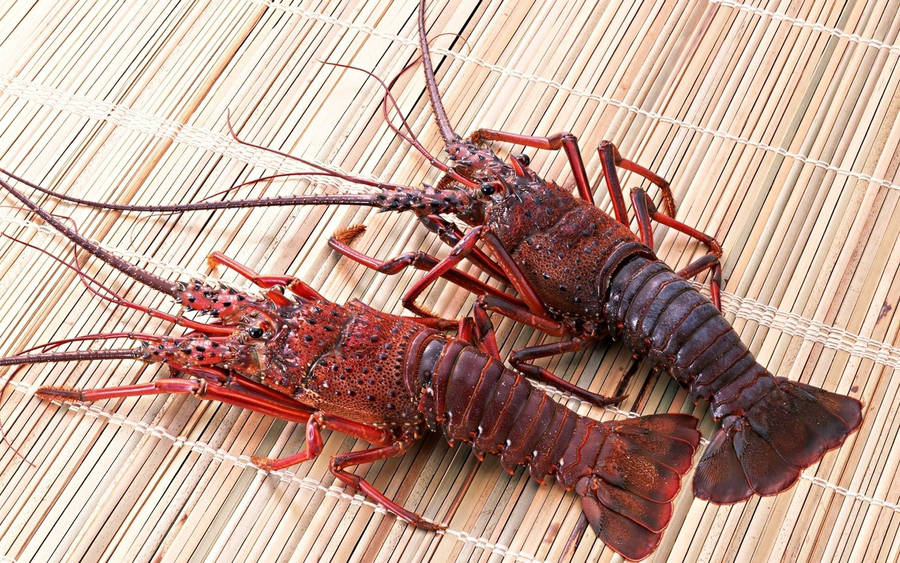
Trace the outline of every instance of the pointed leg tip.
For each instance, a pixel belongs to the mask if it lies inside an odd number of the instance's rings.
[[[623,401],[630,396],[627,394],[623,394],[612,397],[608,397],[601,395],[597,394],[594,400],[595,404],[600,407],[613,406],[619,406]]]
[[[345,245],[349,245],[366,231],[366,226],[362,224],[355,225],[336,231],[332,237],[336,241]]]
[[[251,463],[256,467],[264,471],[269,472],[274,470],[271,459],[263,457],[251,456]]]
[[[420,516],[416,515],[415,514],[415,518],[402,518],[416,527],[431,531],[438,531],[448,529],[445,525],[427,520]]]
[[[46,400],[66,402],[81,402],[84,400],[82,392],[76,389],[57,387],[41,387],[34,393],[38,398]]]

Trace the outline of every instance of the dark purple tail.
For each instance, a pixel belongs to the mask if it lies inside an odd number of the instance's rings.
[[[772,378],[773,388],[741,415],[727,415],[698,463],[693,482],[696,497],[720,504],[739,502],[754,494],[773,495],[787,489],[797,481],[802,470],[816,462],[829,450],[841,445],[848,435],[858,428],[862,419],[860,402],[855,399],[782,378]]]
[[[697,420],[692,416],[680,414],[662,414],[608,423],[592,428],[607,433],[603,441],[590,475],[582,477],[575,485],[575,490],[582,498],[583,511],[588,521],[599,537],[616,552],[629,560],[639,560],[648,556],[655,550],[672,515],[671,503],[680,489],[681,477],[690,469],[700,435],[696,428]],[[584,450],[590,449],[586,436]],[[561,478],[566,467],[560,470]]]

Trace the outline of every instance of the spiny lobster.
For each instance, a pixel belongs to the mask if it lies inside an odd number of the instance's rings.
[[[675,219],[674,200],[668,182],[653,172],[622,157],[612,143],[604,141],[598,151],[615,218],[596,207],[575,135],[566,132],[543,138],[480,128],[466,140],[453,131],[438,91],[425,30],[424,0],[420,0],[418,17],[421,54],[430,103],[453,166],[440,162],[412,135],[388,124],[446,174],[435,188],[420,189],[356,178],[292,156],[326,174],[380,189],[378,194],[318,195],[174,205],[144,206],[90,202],[29,185],[63,199],[106,209],[165,212],[272,205],[358,204],[386,210],[414,212],[422,223],[454,248],[444,260],[421,252],[409,253],[387,261],[367,256],[349,246],[364,227],[352,227],[330,239],[330,246],[357,262],[389,275],[410,266],[429,271],[404,296],[403,305],[418,314],[429,315],[415,300],[428,285],[442,277],[480,294],[475,308],[495,311],[565,340],[515,351],[509,359],[517,369],[602,405],[610,400],[578,387],[529,362],[535,359],[580,349],[605,338],[620,339],[690,389],[693,400],[707,399],[720,426],[698,464],[693,483],[695,496],[718,503],[736,503],[754,494],[772,495],[791,487],[805,468],[842,443],[862,422],[862,406],[859,400],[773,375],[758,363],[720,312],[721,245],[709,236]],[[525,155],[513,156],[507,164],[483,144],[488,141],[510,142],[543,149],[563,150],[569,159],[580,198],[531,170]],[[653,254],[652,220],[699,239],[710,251],[676,273]],[[616,167],[636,172],[658,186],[663,198],[662,212],[644,190],[634,189],[630,195],[641,236],[632,234]],[[521,298],[507,295],[454,267],[465,258],[515,288]],[[699,293],[686,279],[710,269],[712,302]],[[465,233],[440,215],[451,214],[472,227]],[[385,115],[389,99],[392,83],[385,85]],[[489,253],[476,246],[481,241]]]
[[[662,414],[604,423],[579,415],[528,383],[522,374],[504,367],[502,360],[479,344],[490,327],[486,318],[461,322],[455,339],[446,335],[439,320],[387,315],[354,300],[343,306],[332,303],[295,277],[261,275],[216,252],[209,262],[231,268],[265,290],[262,297],[197,280],[173,283],[132,265],[80,235],[3,180],[0,185],[75,244],[135,280],[174,298],[188,309],[215,319],[209,324],[171,315],[116,297],[111,300],[189,329],[185,336],[126,335],[142,343],[132,348],[25,353],[0,359],[0,367],[35,363],[107,359],[132,359],[166,364],[174,374],[183,375],[130,386],[91,389],[39,388],[38,397],[65,402],[81,402],[129,396],[180,393],[231,404],[271,416],[306,423],[306,450],[278,459],[253,458],[264,469],[279,469],[317,457],[322,448],[321,429],[332,429],[372,442],[371,449],[338,454],[331,459],[329,469],[337,479],[375,499],[383,507],[417,526],[432,529],[442,528],[393,502],[363,478],[347,471],[348,467],[400,455],[427,432],[441,429],[448,440],[470,443],[477,455],[496,454],[507,471],[524,464],[538,483],[551,478],[581,496],[584,516],[604,542],[627,559],[643,559],[655,549],[672,514],[671,502],[679,490],[681,477],[689,470],[700,438],[695,417],[684,414]],[[116,294],[72,265],[87,283],[98,285],[109,295]],[[112,338],[123,334],[95,334],[77,340]]]

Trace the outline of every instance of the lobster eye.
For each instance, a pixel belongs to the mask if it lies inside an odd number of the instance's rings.
[[[482,193],[487,196],[491,195],[495,192],[495,188],[492,184],[488,183],[482,183],[480,187]]]
[[[525,153],[521,153],[518,157],[518,161],[524,166],[529,166],[531,161],[530,162],[530,157],[526,154]]]
[[[251,338],[258,339],[262,338],[264,332],[261,328],[257,327],[252,327],[248,330],[248,334]]]

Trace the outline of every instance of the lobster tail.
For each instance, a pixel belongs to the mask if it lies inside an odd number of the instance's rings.
[[[618,553],[630,559],[642,559],[653,551],[672,515],[671,503],[680,488],[681,478],[690,468],[700,438],[695,417],[683,414],[664,414],[611,422],[600,422],[577,414],[532,385],[520,374],[505,368],[502,363],[463,341],[427,335],[412,344],[411,356],[415,361],[414,378],[407,381],[411,394],[420,396],[419,409],[432,426],[442,428],[448,440],[470,442],[478,455],[485,453],[498,455],[502,466],[511,472],[518,466],[525,465],[534,480],[542,483],[554,476],[560,485],[581,495],[584,515],[600,538]]]
[[[722,504],[742,501],[753,494],[770,495],[778,493],[793,485],[799,477],[802,469],[816,462],[829,450],[839,446],[861,424],[861,403],[855,399],[782,378],[771,378],[771,388],[765,396],[756,402],[742,415],[728,415],[723,419],[721,428],[716,432],[698,464],[693,483],[694,493],[698,497]]]
[[[861,404],[855,399],[774,376],[758,363],[716,307],[661,261],[636,256],[623,264],[611,277],[605,311],[611,335],[623,338],[637,353],[646,356],[689,388],[692,398],[710,400],[714,418],[722,423],[699,463],[694,479],[695,496],[718,503],[738,502],[754,494],[771,495],[790,487],[799,477],[801,470],[819,460],[826,451],[839,445],[861,423]]]
[[[584,515],[599,537],[616,552],[629,559],[636,560],[645,558],[658,546],[664,529],[672,517],[672,502],[680,488],[681,476],[690,469],[694,452],[699,442],[700,435],[696,428],[696,418],[680,414],[662,414],[596,425],[589,428],[581,444],[572,444],[582,454],[591,448],[590,444],[600,444],[596,459],[592,466],[579,468],[576,462],[574,469],[589,472],[576,481],[575,490],[581,497]],[[564,466],[560,473],[560,481],[564,482],[569,475]]]

